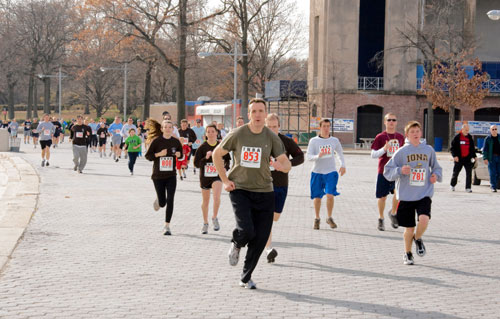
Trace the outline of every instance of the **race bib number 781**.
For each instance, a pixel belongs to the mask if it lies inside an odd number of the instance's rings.
[[[410,185],[415,186],[425,186],[426,174],[426,169],[424,168],[412,168],[410,171]]]

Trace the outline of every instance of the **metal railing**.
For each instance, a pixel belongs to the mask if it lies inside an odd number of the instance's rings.
[[[358,90],[380,90],[378,91],[384,90],[384,81],[383,77],[358,77]]]

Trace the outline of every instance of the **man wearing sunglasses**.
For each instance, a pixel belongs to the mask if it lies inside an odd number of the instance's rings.
[[[484,162],[488,167],[490,178],[491,192],[497,192],[497,183],[500,176],[500,139],[498,135],[498,129],[496,125],[492,125],[490,128],[490,134],[485,140],[483,151],[483,156]]]
[[[387,196],[393,193],[392,209],[388,214],[393,228],[398,228],[398,224],[396,214],[398,200],[394,192],[395,186],[395,181],[389,181],[383,176],[384,167],[398,149],[404,145],[404,136],[396,131],[397,121],[396,115],[392,113],[387,113],[384,118],[385,131],[377,135],[371,147],[371,154],[372,158],[378,158],[378,172],[376,188],[376,197],[378,200],[379,217],[378,222],[378,230],[383,231],[385,230],[384,221],[384,213]]]

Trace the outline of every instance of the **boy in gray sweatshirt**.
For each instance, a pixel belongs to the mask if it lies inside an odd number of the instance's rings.
[[[384,169],[384,177],[390,181],[396,181],[397,198],[400,200],[397,211],[397,218],[400,226],[405,227],[404,236],[405,251],[404,258],[404,264],[410,265],[414,263],[412,252],[412,241],[415,242],[417,255],[423,257],[426,251],[422,238],[431,217],[431,198],[434,192],[434,183],[437,181],[442,182],[442,169],[438,163],[434,149],[430,146],[420,140],[422,136],[422,131],[420,123],[416,121],[410,121],[405,128],[405,133],[407,141],[403,147],[398,150],[386,165]],[[415,211],[417,214],[418,226],[415,222]]]

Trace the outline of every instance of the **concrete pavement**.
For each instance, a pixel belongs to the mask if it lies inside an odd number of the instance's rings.
[[[310,163],[292,169],[289,195],[282,218],[274,227],[274,245],[279,253],[276,264],[267,264],[264,256],[252,277],[260,289],[252,291],[237,286],[242,265],[229,267],[226,256],[234,220],[227,193],[223,193],[220,213],[221,231],[202,235],[201,198],[198,179],[190,170],[187,180],[178,182],[172,226],[173,237],[161,235],[165,211],[153,212],[152,205],[155,195],[150,176],[151,164],[140,157],[134,177],[129,176],[125,161],[116,162],[90,153],[87,168],[81,176],[73,171],[69,144],[63,144],[60,148],[52,149],[51,167],[40,168],[40,150],[20,145],[23,153],[17,154],[36,167],[41,180],[38,207],[25,233],[0,276],[0,318],[247,318],[265,317],[278,318],[497,318],[500,307],[499,235],[498,231],[500,194],[490,194],[488,184],[473,188],[473,194],[465,194],[463,174],[454,193],[449,191],[452,162],[447,154],[439,155],[445,174],[444,182],[437,185],[430,227],[424,238],[428,252],[424,258],[415,256],[416,266],[403,266],[402,229],[392,230],[387,219],[385,232],[378,231],[375,192],[376,160],[357,154],[346,155],[347,173],[340,181],[341,196],[336,198],[334,217],[340,228],[330,231],[325,222],[327,214],[323,212],[320,231],[312,229],[314,215],[308,189]]]

